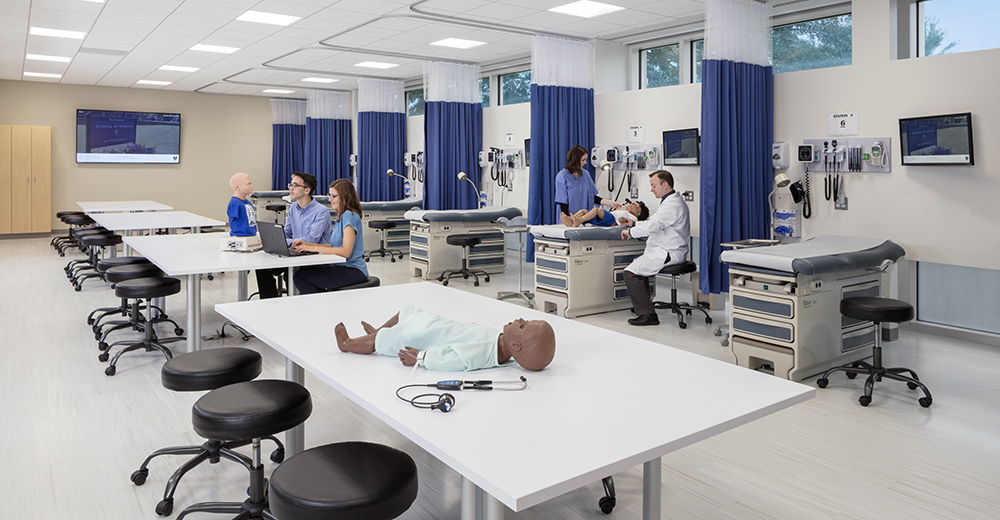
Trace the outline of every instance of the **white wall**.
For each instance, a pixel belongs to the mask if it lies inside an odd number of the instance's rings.
[[[53,216],[57,210],[77,210],[76,201],[131,200],[154,200],[183,210],[226,221],[226,203],[232,195],[228,182],[232,174],[241,171],[249,174],[257,190],[270,190],[271,178],[272,121],[269,99],[261,97],[162,91],[158,90],[67,85],[40,82],[0,81],[0,124],[51,126],[52,130],[52,189],[53,229],[63,229],[64,225]],[[181,113],[180,165],[79,164],[75,162],[77,109],[99,109]]]

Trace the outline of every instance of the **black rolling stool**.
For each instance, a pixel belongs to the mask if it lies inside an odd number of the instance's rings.
[[[131,305],[128,298],[122,297],[120,305],[115,310],[107,311],[101,317],[120,312],[122,316],[129,319],[102,322],[98,319],[91,325],[97,341],[99,350],[106,351],[109,346],[106,341],[110,333],[118,329],[130,328],[141,333],[146,325],[146,318],[141,312],[150,307],[158,311],[149,323],[170,322],[176,330],[180,330],[178,325],[174,322],[158,307],[154,306],[150,301],[144,302],[139,298]],[[157,267],[150,263],[136,263],[112,267],[104,272],[105,280],[115,285],[124,281],[145,278],[156,278],[163,277],[164,273]],[[98,357],[102,361],[107,361],[107,355]]]
[[[69,226],[68,236],[55,241],[54,245],[61,256],[64,256],[66,249],[77,245],[75,239],[75,232],[85,226],[89,226],[96,223],[88,216],[84,214],[82,215],[72,215],[61,217],[61,220]]]
[[[267,483],[261,459],[260,441],[263,437],[280,433],[303,423],[311,415],[312,405],[309,391],[297,383],[281,380],[257,380],[228,385],[211,391],[197,401],[192,409],[193,427],[198,434],[208,439],[216,439],[222,441],[241,441],[252,438],[252,458],[232,452],[250,471],[249,498],[241,503],[208,502],[195,504],[184,509],[178,516],[178,520],[182,520],[186,515],[197,512],[226,513],[235,514],[238,519],[275,519],[268,511]],[[318,478],[306,476],[319,483]]]
[[[369,221],[368,225],[370,228],[378,230],[380,237],[380,247],[376,250],[368,251],[363,254],[363,259],[367,262],[374,254],[378,254],[384,258],[387,252],[392,262],[396,259],[393,255],[398,255],[399,260],[403,259],[403,253],[397,249],[387,249],[385,246],[385,240],[386,230],[393,229],[398,226],[395,221],[381,220],[375,221]]]
[[[97,266],[100,260],[104,258],[104,252],[107,247],[117,247],[117,245],[122,243],[122,236],[115,234],[109,235],[90,235],[83,238],[82,243],[88,248],[90,260],[87,264],[83,265],[78,264],[74,270],[74,277],[72,280],[75,290],[78,292],[82,290],[82,283],[86,280],[92,278],[103,278],[102,273],[97,270]],[[83,273],[81,271],[92,271],[94,272]]]
[[[69,217],[83,216],[86,214],[81,211],[60,211],[55,214],[57,218],[64,223],[66,223],[65,219]],[[71,239],[72,225],[68,225],[67,235],[53,237],[50,243],[58,252],[58,243]]]
[[[363,442],[343,442],[316,447],[297,454],[274,470],[269,483],[269,511],[277,519],[316,520],[346,520],[350,519],[385,520],[396,518],[408,509],[417,496],[418,490],[417,468],[413,460],[406,453],[387,446]]]
[[[484,271],[480,270],[470,270],[468,267],[469,249],[481,243],[481,236],[473,234],[455,234],[446,237],[446,242],[450,245],[463,246],[462,268],[457,270],[453,269],[446,270],[438,277],[438,281],[443,281],[443,285],[447,286],[450,279],[461,275],[464,279],[468,279],[470,275],[474,277],[474,286],[479,286],[479,274],[484,275],[484,281],[488,283],[490,279],[489,275]]]
[[[697,264],[692,261],[685,261],[678,264],[665,266],[658,272],[661,274],[670,275],[672,284],[671,291],[671,299],[669,302],[659,301],[654,301],[654,308],[661,309],[669,309],[678,316],[678,327],[684,330],[687,326],[684,320],[684,314],[691,315],[692,311],[699,311],[703,313],[707,324],[712,324],[712,319],[706,310],[697,306],[689,305],[684,302],[678,302],[677,297],[677,290],[676,286],[677,276],[692,273],[697,271]]]
[[[129,257],[117,257],[101,259],[98,263],[96,270],[105,281],[114,283],[107,279],[107,271],[112,268],[127,265],[143,264],[144,265],[152,265],[145,257],[137,256]],[[121,306],[113,307],[107,307],[97,308],[88,315],[86,324],[91,325],[95,334],[99,332],[101,320],[110,315],[119,314],[126,316],[129,310],[126,300],[122,300]]]
[[[181,284],[179,279],[167,277],[150,277],[123,281],[116,284],[115,292],[117,297],[133,299],[133,315],[138,315],[139,299],[148,301],[154,298],[163,297],[179,293]],[[120,341],[112,344],[98,357],[102,361],[106,360],[112,347],[119,345],[123,346],[112,359],[110,364],[105,370],[105,374],[109,376],[115,375],[117,362],[121,355],[134,350],[143,349],[147,351],[158,351],[164,354],[168,362],[172,357],[171,351],[162,344],[185,340],[181,335],[184,331],[178,327],[174,329],[178,337],[162,339],[157,338],[153,329],[151,317],[147,317],[143,327],[144,335],[140,341]],[[151,313],[147,306],[147,315]]]
[[[827,370],[816,382],[821,389],[828,385],[828,376],[835,371],[844,371],[849,379],[853,379],[859,374],[868,374],[863,395],[859,399],[861,406],[867,406],[871,403],[874,384],[885,378],[906,382],[909,389],[913,390],[920,388],[925,396],[917,400],[922,407],[929,407],[932,403],[932,396],[915,372],[906,368],[887,368],[882,365],[881,332],[880,322],[900,323],[908,321],[914,318],[913,306],[905,302],[887,298],[865,297],[841,299],[840,310],[842,315],[864,321],[873,321],[875,326],[875,343],[873,347],[873,360],[871,364],[864,361],[860,361]],[[910,378],[902,374],[909,373]]]
[[[73,232],[74,239],[72,243],[64,243],[65,249],[72,247],[77,247],[82,252],[89,255],[83,259],[72,260],[68,262],[64,269],[68,279],[72,279],[74,276],[73,270],[80,264],[87,264],[90,260],[90,256],[86,247],[82,244],[81,240],[88,236],[96,236],[100,235],[109,236],[115,233],[99,226],[79,229]]]
[[[287,206],[282,204],[271,204],[265,206],[265,210],[271,211],[275,213],[275,224],[277,224],[279,219],[279,214],[287,210]]]
[[[244,348],[223,347],[189,353],[173,358],[164,365],[161,371],[161,380],[164,387],[171,390],[181,392],[208,391],[228,385],[253,380],[262,372],[262,361],[259,352]],[[207,460],[211,464],[217,463],[223,458],[242,464],[243,460],[233,449],[249,444],[251,440],[225,441],[210,439],[198,446],[181,446],[159,449],[147,457],[138,470],[132,473],[130,479],[136,485],[144,485],[149,473],[148,466],[153,458],[163,455],[195,455],[176,470],[167,482],[163,500],[158,503],[155,510],[158,515],[170,515],[173,509],[174,493],[181,478],[189,471]],[[274,436],[262,436],[277,443],[277,448],[271,455],[271,460],[280,463],[284,458],[284,446]]]

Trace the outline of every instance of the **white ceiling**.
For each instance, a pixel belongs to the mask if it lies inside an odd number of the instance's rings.
[[[487,67],[530,56],[530,35],[535,32],[584,39],[597,38],[614,39],[649,30],[675,26],[704,18],[704,0],[602,0],[626,9],[590,20],[546,11],[572,0],[151,0],[106,0],[104,4],[78,0],[0,0],[0,79],[153,89],[275,96],[261,92],[268,87],[295,90],[288,97],[302,97],[309,88],[356,89],[356,77],[365,76],[413,80],[421,77],[424,58],[479,63]],[[234,20],[248,10],[298,16],[302,19],[286,27]],[[84,40],[28,35],[31,26],[86,32]],[[447,36],[482,41],[488,44],[465,50],[428,45]],[[196,43],[240,48],[229,55],[188,50]],[[26,60],[27,53],[71,57],[71,63]],[[392,62],[400,65],[386,70],[358,68],[355,64],[364,61]],[[200,68],[194,73],[158,70],[163,64]],[[300,80],[312,76],[334,78],[336,83],[305,83]],[[60,79],[25,77],[24,72],[62,74]],[[140,80],[170,81],[168,86],[136,84]]]

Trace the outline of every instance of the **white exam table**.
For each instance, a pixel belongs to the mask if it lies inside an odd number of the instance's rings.
[[[406,253],[409,249],[409,222],[404,216],[405,212],[414,209],[421,209],[423,205],[423,199],[414,197],[397,201],[381,201],[361,202],[364,246],[366,250],[378,249],[380,239],[378,231],[369,227],[367,222],[374,221],[394,221],[398,227],[385,231],[385,248],[397,249]]]
[[[471,234],[480,235],[482,242],[478,245],[470,248],[469,268],[481,270],[491,274],[504,272],[506,264],[506,246],[504,234],[495,228],[500,219],[510,220],[522,216],[518,208],[489,206],[480,209],[464,210],[412,210],[405,212],[404,217],[410,222],[410,261],[411,275],[429,280],[435,279],[446,270],[461,268],[463,248],[446,244],[446,236],[458,234]]]

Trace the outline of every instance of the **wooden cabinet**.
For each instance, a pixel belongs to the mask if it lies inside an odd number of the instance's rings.
[[[51,127],[0,125],[0,234],[51,233]]]

